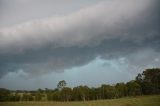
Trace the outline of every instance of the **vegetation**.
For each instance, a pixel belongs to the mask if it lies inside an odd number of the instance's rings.
[[[36,91],[12,91],[2,88],[0,90],[0,100],[1,102],[10,101],[65,101],[63,102],[70,101],[86,101],[91,100],[110,99],[114,99],[123,97],[143,95],[151,95],[160,94],[160,69],[156,68],[152,69],[146,69],[142,74],[138,74],[135,79],[126,83],[118,83],[114,85],[108,85],[104,84],[99,87],[95,88],[90,88],[87,86],[78,86],[73,88],[66,87],[67,84],[65,80],[60,81],[57,85],[57,88],[55,89],[50,89],[46,88],[45,90],[39,89]]]
[[[159,96],[157,95],[152,96],[154,95],[150,96],[144,96],[128,97],[118,99],[102,100],[90,101],[82,102],[78,101],[74,102],[0,102],[0,106],[160,106],[160,94]]]

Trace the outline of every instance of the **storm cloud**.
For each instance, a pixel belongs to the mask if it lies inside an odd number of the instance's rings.
[[[10,27],[2,28],[0,30],[0,77],[2,77],[9,72],[15,72],[19,70],[23,70],[28,76],[37,76],[45,74],[52,72],[63,72],[64,70],[85,65],[89,63],[98,57],[107,60],[122,58],[129,64],[128,68],[141,67],[149,67],[151,63],[153,65],[150,67],[155,67],[160,65],[160,29],[159,20],[160,18],[158,0],[108,0],[80,10],[65,16],[50,17],[50,18],[36,20],[24,23]]]

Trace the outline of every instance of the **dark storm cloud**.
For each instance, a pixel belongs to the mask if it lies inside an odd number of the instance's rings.
[[[115,0],[101,3],[86,9],[83,9],[73,14],[67,16],[61,17],[55,17],[48,19],[31,22],[26,23],[9,28],[0,29],[0,67],[1,77],[9,72],[13,72],[17,71],[21,69],[30,76],[40,75],[54,71],[58,72],[62,72],[63,70],[87,64],[98,56],[104,59],[112,59],[117,58],[124,57],[128,59],[128,63],[132,65],[137,65],[138,62],[143,62],[144,66],[151,64],[143,60],[153,60],[153,59],[160,58],[159,52],[160,48],[160,39],[159,10],[158,0],[123,0],[121,1]],[[156,67],[160,63],[157,59],[156,62],[153,61],[152,64],[156,64]],[[138,58],[142,56],[145,58]]]

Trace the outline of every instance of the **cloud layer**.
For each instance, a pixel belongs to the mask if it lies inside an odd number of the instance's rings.
[[[39,20],[28,22],[8,28],[0,29],[0,67],[1,77],[8,73],[8,72],[22,70],[30,76],[40,75],[54,71],[58,72],[62,72],[63,70],[87,64],[93,60],[97,57],[100,57],[104,59],[113,59],[123,57],[125,57],[130,65],[139,66],[138,62],[142,62],[144,65],[144,67],[149,65],[151,60],[153,60],[153,65],[158,66],[160,62],[159,63],[160,54],[159,56],[160,44],[160,32],[159,30],[160,26],[158,22],[160,18],[159,17],[158,8],[159,10],[158,0],[109,0],[84,9],[82,9],[74,13],[61,17],[52,17],[47,19]],[[138,58],[144,55],[144,58]]]

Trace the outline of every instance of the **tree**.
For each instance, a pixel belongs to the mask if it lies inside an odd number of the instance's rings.
[[[131,81],[127,83],[128,93],[129,96],[134,96],[142,94],[141,93],[141,86],[135,81]]]
[[[61,91],[54,91],[52,94],[52,100],[55,101],[63,101],[61,95]]]
[[[10,92],[9,90],[2,88],[0,88],[0,102],[7,101],[9,100]]]
[[[102,99],[112,99],[117,97],[117,91],[115,87],[116,86],[106,85],[102,85],[101,88],[101,95]]]
[[[160,94],[160,69],[158,68],[154,68],[150,69],[146,69],[145,72],[144,70],[142,74],[143,78],[143,81],[142,86],[144,94]]]
[[[142,76],[143,75],[139,73],[136,77],[135,79],[137,83],[141,84],[143,80]]]
[[[33,101],[33,99],[32,95],[25,93],[24,92],[22,99],[22,101]]]
[[[63,81],[59,81],[58,85],[57,83],[57,87],[59,90],[63,90],[61,89],[64,88],[67,84],[65,80],[61,80]]]
[[[117,95],[118,97],[122,97],[127,96],[127,90],[128,92],[127,86],[123,83],[117,83],[115,87],[116,87],[117,91]]]
[[[77,86],[79,87],[74,87],[73,89],[73,93],[75,93],[73,97],[75,97],[76,100],[83,100],[84,101],[89,100],[89,89],[90,91],[89,87],[85,86]]]
[[[105,99],[109,99],[118,98],[126,96],[134,96],[144,94],[160,94],[160,69],[158,68],[154,68],[152,69],[147,69],[143,71],[144,72],[140,74],[140,73],[136,76],[135,80],[130,81],[126,83],[118,83],[114,85],[108,85],[104,84],[99,87],[95,88],[90,88],[87,86],[78,86],[73,88],[66,87],[67,84],[65,80],[59,81],[59,82],[56,89],[50,89],[46,88],[45,90],[39,89],[35,91],[25,91],[21,90],[13,91],[2,88],[0,88],[0,102],[7,101],[31,101],[35,100],[38,101],[42,101],[47,99],[49,101],[81,101],[92,100]]]
[[[145,69],[147,70],[143,71],[142,76],[143,74],[143,80],[147,82],[150,82],[155,84],[159,84],[160,82],[160,69],[158,68],[154,68],[150,69]]]
[[[65,101],[71,101],[72,95],[72,89],[68,87],[64,87],[61,92],[61,96],[64,102]]]
[[[42,97],[41,93],[37,92],[35,96],[35,100],[37,101],[41,101]]]
[[[89,100],[94,100],[99,99],[98,95],[98,91],[97,88],[90,88],[89,91]]]

